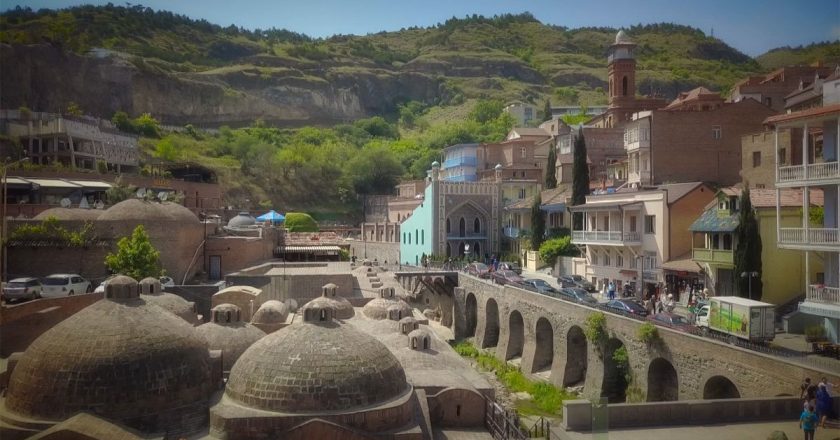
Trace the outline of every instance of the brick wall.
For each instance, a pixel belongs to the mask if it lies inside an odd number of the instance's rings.
[[[776,162],[775,139],[775,131],[760,131],[742,136],[741,144],[742,148],[741,159],[741,177],[743,182],[753,188],[775,188],[775,166]],[[785,163],[790,164],[792,152],[791,147],[791,135],[790,130],[779,131],[779,148],[784,150]],[[759,166],[755,166],[754,156],[756,152],[760,158]]]
[[[366,254],[371,261],[376,257],[381,264],[387,261],[390,263],[395,263],[399,261],[400,249],[400,245],[399,241],[391,243],[377,243],[357,241],[350,241],[350,256],[355,255],[358,259],[363,259]]]

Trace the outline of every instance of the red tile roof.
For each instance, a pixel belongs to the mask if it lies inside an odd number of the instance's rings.
[[[772,116],[764,120],[764,125],[771,125],[782,124],[798,120],[830,115],[835,114],[840,114],[840,104],[835,104],[833,105],[814,108],[787,114]]]

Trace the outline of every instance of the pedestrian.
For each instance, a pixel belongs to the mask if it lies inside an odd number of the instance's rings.
[[[673,294],[668,294],[667,297],[667,302],[665,306],[666,307],[666,311],[670,313],[675,309],[676,304],[674,299]]]
[[[832,409],[832,399],[828,393],[827,388],[824,383],[820,383],[816,395],[816,413],[819,419],[819,426],[825,429],[825,420],[831,415]]]
[[[615,300],[616,288],[615,284],[611,280],[608,285],[608,296],[610,300]]]
[[[817,422],[818,421],[817,416],[814,411],[815,410],[814,406],[809,406],[805,409],[804,409],[800,417],[800,429],[803,429],[805,436],[804,435],[805,440],[814,440],[814,436]]]
[[[807,391],[809,387],[811,384],[811,379],[808,377],[806,377],[800,387],[800,399],[805,400],[807,395]]]

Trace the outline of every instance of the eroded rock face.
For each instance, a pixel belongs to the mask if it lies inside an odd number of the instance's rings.
[[[279,125],[301,125],[321,122],[328,123],[364,117],[392,110],[396,103],[406,100],[433,101],[439,97],[442,82],[433,75],[408,69],[385,69],[374,66],[335,63],[291,62],[283,66],[264,66],[264,60],[256,56],[242,62],[252,61],[263,69],[251,66],[236,68],[227,67],[200,72],[172,73],[140,58],[101,50],[95,55],[78,55],[47,44],[25,45],[0,44],[0,83],[16,85],[2,95],[0,102],[2,108],[28,107],[38,111],[57,111],[74,101],[89,114],[109,118],[117,111],[125,111],[133,115],[149,112],[165,124],[180,125],[188,123],[209,124],[226,124],[249,123],[258,118]]]

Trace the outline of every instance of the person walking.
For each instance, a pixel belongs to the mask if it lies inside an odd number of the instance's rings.
[[[805,440],[814,440],[815,430],[816,430],[817,416],[814,411],[815,410],[814,406],[810,406],[804,410],[800,416],[800,427],[804,432],[804,436]]]
[[[609,300],[614,300],[616,295],[616,287],[614,283],[615,282],[610,281],[608,285],[608,296]]]
[[[816,413],[818,417],[820,427],[825,428],[825,420],[831,415],[832,409],[832,399],[829,394],[826,386],[824,383],[820,383],[816,396]]]

